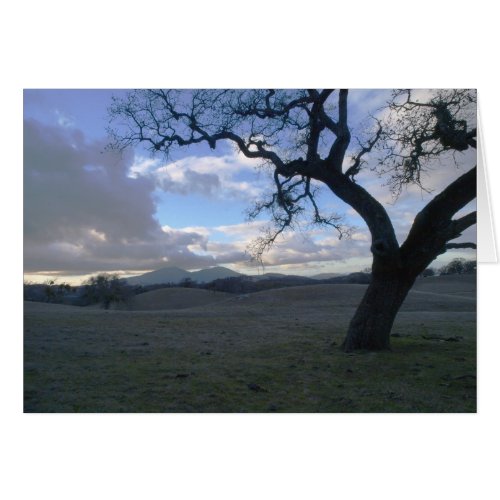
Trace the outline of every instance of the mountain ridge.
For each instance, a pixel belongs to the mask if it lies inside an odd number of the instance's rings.
[[[343,281],[344,275],[337,273],[325,273],[309,276],[298,276],[272,272],[259,275],[248,275],[237,272],[222,266],[215,266],[195,271],[188,271],[178,267],[172,266],[168,266],[157,270],[148,272],[140,275],[125,278],[128,284],[134,286],[139,285],[143,286],[165,284],[178,284],[187,279],[202,284],[211,282],[215,280],[236,277],[244,277],[253,281],[271,280],[275,279],[288,280],[294,279],[311,280],[327,280],[331,279],[339,281]],[[344,276],[351,276],[350,274]]]
[[[191,272],[174,266],[169,266],[153,271],[145,273],[141,275],[125,278],[129,285],[151,285],[171,283],[176,284],[188,279],[192,280],[199,283],[205,283],[210,282],[216,279],[221,279],[231,277],[243,276],[242,274],[221,266],[216,266]]]

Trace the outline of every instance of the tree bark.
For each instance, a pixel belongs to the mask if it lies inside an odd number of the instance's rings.
[[[401,271],[396,272],[375,274],[355,314],[350,323],[347,335],[343,343],[342,347],[345,352],[350,352],[357,349],[376,350],[390,350],[390,333],[396,316],[415,280],[414,276]]]
[[[346,338],[342,346],[346,353],[357,349],[376,350],[390,349],[390,333],[395,318],[417,276],[440,254],[445,252],[449,241],[458,237],[467,228],[476,223],[476,213],[472,212],[458,219],[452,219],[453,215],[476,197],[476,167],[458,178],[427,204],[416,217],[407,239],[400,248],[397,244],[392,226],[384,208],[374,201],[361,189],[339,183],[331,187],[335,194],[355,208],[366,221],[372,235],[372,251],[374,258],[372,270],[372,280],[350,324]]]

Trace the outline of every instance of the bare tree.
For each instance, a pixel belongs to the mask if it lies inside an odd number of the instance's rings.
[[[411,91],[394,91],[383,116],[374,117],[372,132],[352,146],[352,126],[349,122],[348,90],[303,90],[139,90],[131,92],[124,99],[115,99],[110,109],[114,147],[123,148],[141,143],[152,151],[169,155],[176,149],[206,142],[213,150],[222,141],[231,143],[248,158],[257,158],[271,168],[275,188],[269,198],[258,202],[249,215],[254,217],[263,212],[269,212],[273,225],[266,234],[255,243],[254,252],[258,257],[273,244],[279,234],[294,227],[309,212],[312,223],[331,226],[341,238],[350,231],[338,214],[322,214],[317,202],[318,185],[324,184],[336,196],[352,207],[366,222],[372,237],[372,280],[350,324],[343,347],[347,351],[358,349],[386,349],[390,347],[390,332],[396,315],[415,280],[437,256],[450,248],[460,248],[465,245],[449,243],[476,222],[476,212],[454,219],[455,214],[476,197],[476,167],[470,169],[431,200],[417,215],[406,240],[400,246],[390,219],[382,204],[356,181],[357,174],[369,167],[389,177],[392,190],[396,197],[405,185],[413,183],[422,186],[421,174],[435,160],[449,160],[455,154],[476,147],[475,109],[476,93],[471,90],[451,90],[430,92],[426,99],[415,99]],[[373,165],[375,154],[379,161]]]
[[[121,280],[118,274],[112,274],[102,273],[95,276],[92,276],[84,282],[85,289],[84,294],[85,298],[91,303],[100,303],[104,309],[108,310],[112,303],[125,303],[132,297],[132,291],[131,287],[127,286],[125,281]]]

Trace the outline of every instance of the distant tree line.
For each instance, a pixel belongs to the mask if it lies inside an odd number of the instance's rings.
[[[41,284],[36,284],[29,282],[24,282],[24,300],[42,302],[72,305],[82,306],[86,306],[94,304],[100,304],[103,308],[108,309],[113,304],[127,303],[136,293],[136,287],[130,286],[116,274],[101,273],[88,279],[80,286],[72,286],[66,283],[56,283],[56,280],[50,279]]]
[[[74,292],[77,287],[73,287],[66,283],[56,283],[56,279],[49,279],[44,282],[45,283],[37,284],[25,280],[23,290],[24,300],[54,303],[62,303],[64,298]]]
[[[476,260],[466,260],[463,258],[455,258],[450,263],[442,267],[439,271],[440,275],[461,274],[476,274],[477,266]]]
[[[477,260],[467,260],[463,258],[456,258],[452,260],[452,261],[438,269],[432,268],[428,268],[423,271],[421,275],[423,277],[428,277],[442,275],[460,275],[464,274],[469,275],[476,274],[477,270]]]

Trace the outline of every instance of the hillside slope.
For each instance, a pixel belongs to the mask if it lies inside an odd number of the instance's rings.
[[[175,309],[187,309],[187,308],[204,306],[216,304],[227,300],[232,295],[221,292],[215,292],[199,289],[195,289],[175,287],[173,288],[164,288],[137,295],[131,301],[127,308],[134,311],[160,310]]]

